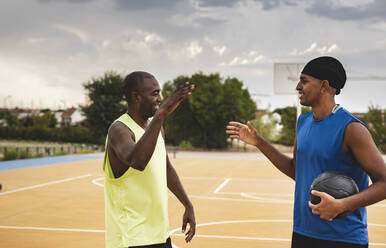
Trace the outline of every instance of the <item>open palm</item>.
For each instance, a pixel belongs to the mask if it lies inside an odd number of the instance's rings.
[[[250,122],[247,123],[247,125],[237,122],[232,122],[234,121],[228,123],[230,124],[225,128],[227,128],[226,133],[230,135],[229,137],[233,139],[238,139],[248,144],[256,146],[257,145],[257,141],[258,135],[256,130],[251,126]]]

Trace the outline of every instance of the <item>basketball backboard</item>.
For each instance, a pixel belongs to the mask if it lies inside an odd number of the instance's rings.
[[[296,89],[296,85],[299,80],[300,73],[305,65],[305,63],[274,63],[274,94],[288,94],[295,95],[297,94]]]

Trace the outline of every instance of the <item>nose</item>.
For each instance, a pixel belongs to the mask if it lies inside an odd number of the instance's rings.
[[[161,94],[160,94],[158,94],[158,99],[157,99],[160,103],[163,99]]]
[[[296,87],[296,90],[299,91],[302,89],[302,85],[300,81],[299,81]]]

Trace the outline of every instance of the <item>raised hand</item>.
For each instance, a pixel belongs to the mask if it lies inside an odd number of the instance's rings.
[[[160,107],[158,111],[160,115],[161,114],[165,116],[173,112],[183,100],[190,96],[195,87],[196,86],[192,85],[188,82],[186,82],[186,83],[178,87],[164,102]]]
[[[256,146],[258,141],[258,139],[260,136],[257,132],[255,128],[254,129],[248,120],[247,125],[237,122],[230,121],[227,127],[226,133],[230,135],[229,137],[233,139],[238,139],[248,144]]]

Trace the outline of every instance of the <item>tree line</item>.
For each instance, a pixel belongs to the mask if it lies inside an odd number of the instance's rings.
[[[296,127],[296,106],[277,108],[272,111],[258,109],[249,92],[244,86],[242,81],[233,77],[222,78],[218,73],[206,74],[199,72],[190,76],[184,75],[179,76],[163,85],[162,95],[165,100],[178,86],[188,81],[197,86],[194,93],[187,99],[170,115],[166,119],[164,125],[166,137],[166,144],[188,148],[223,149],[228,147],[230,143],[225,132],[225,128],[229,120],[243,122],[250,121],[263,137],[274,143],[288,145],[293,145]],[[43,114],[21,122],[9,113],[0,112],[0,118],[9,124],[0,128],[0,138],[11,139],[46,140],[53,141],[80,142],[98,144],[104,144],[108,128],[112,122],[128,109],[122,92],[123,76],[113,71],[109,71],[98,77],[94,77],[83,84],[88,100],[86,104],[79,106],[86,117],[86,125],[79,127],[56,127],[56,120],[52,113],[48,110]],[[376,106],[370,106],[365,116],[361,119],[367,126],[380,150],[386,153],[386,118],[385,111]],[[311,108],[302,108],[303,113],[311,111]]]

